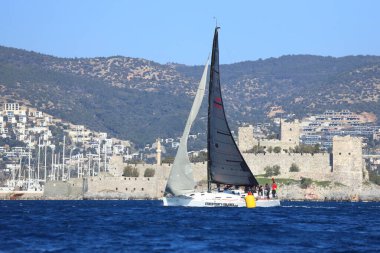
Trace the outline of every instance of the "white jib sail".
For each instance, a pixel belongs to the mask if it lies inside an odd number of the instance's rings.
[[[204,69],[203,73],[192,107],[188,118],[186,124],[183,134],[180,140],[180,144],[178,148],[176,156],[170,173],[165,192],[170,193],[176,196],[185,194],[194,191],[195,183],[193,175],[193,171],[191,165],[188,155],[187,142],[191,127],[198,113],[201,106],[205,91],[205,87],[207,82],[207,75],[208,69],[209,59],[208,59]]]

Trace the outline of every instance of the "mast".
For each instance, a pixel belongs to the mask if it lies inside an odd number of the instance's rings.
[[[29,139],[29,143],[28,145],[29,149],[28,156],[28,190],[31,186],[31,136]]]
[[[41,142],[40,144],[41,140],[41,137],[39,137],[38,146],[38,154],[37,169],[37,179],[39,183],[40,166],[40,148]]]
[[[74,148],[71,148],[69,156],[68,172],[68,180],[70,180],[71,169],[72,163],[72,152]]]
[[[63,158],[62,176],[63,177],[65,173],[65,134],[63,137],[63,156],[62,160]]]
[[[44,182],[48,181],[47,180],[47,141],[44,142],[45,147],[44,158]]]
[[[52,151],[51,152],[51,167],[50,176],[50,180],[54,180],[53,176],[54,170],[54,150],[51,146]]]
[[[91,176],[91,172],[90,161],[90,154],[88,157],[88,171],[87,169],[88,176]]]
[[[98,171],[97,176],[101,175],[100,174],[100,170],[101,158],[101,152],[100,139],[98,139]]]
[[[104,145],[104,172],[108,171],[107,170],[107,141]],[[141,159],[142,161],[142,158]]]
[[[79,155],[78,153],[77,164],[77,178],[81,177],[80,176],[80,163],[79,165],[80,161]]]
[[[218,50],[218,29],[220,29],[220,27],[216,26],[214,34],[213,45],[212,50],[211,63],[210,72],[209,87],[208,108],[208,114],[207,135],[207,184],[208,192],[211,192],[211,167],[210,146],[211,138],[210,133],[210,124],[211,112],[212,98],[211,93],[212,95],[213,81],[213,77],[215,69],[215,51]]]

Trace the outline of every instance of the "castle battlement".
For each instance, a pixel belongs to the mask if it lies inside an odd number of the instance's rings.
[[[356,188],[360,188],[362,184],[365,180],[364,165],[362,153],[362,138],[349,136],[334,136],[332,141],[333,145],[332,154],[326,153],[287,153],[283,150],[299,145],[299,141],[300,126],[298,121],[292,122],[285,122],[281,121],[281,140],[258,140],[254,139],[252,126],[239,128],[239,146],[246,161],[255,175],[265,174],[264,167],[277,165],[280,166],[280,173],[279,177],[298,179],[301,177],[309,177],[315,180],[322,181],[332,181]],[[277,146],[282,149],[282,153],[243,153],[259,144],[261,147],[272,147]],[[292,164],[296,164],[300,168],[300,172],[290,172],[289,169]]]

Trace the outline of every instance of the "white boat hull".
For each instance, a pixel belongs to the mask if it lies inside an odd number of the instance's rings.
[[[174,206],[197,207],[246,207],[244,196],[221,192],[213,192],[209,193],[206,192],[202,193],[193,193],[180,196],[170,197],[163,197],[163,206]],[[256,207],[271,207],[280,206],[280,200],[276,199],[256,199]]]

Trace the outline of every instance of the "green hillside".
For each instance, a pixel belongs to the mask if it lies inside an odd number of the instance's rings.
[[[114,136],[131,140],[141,146],[159,137],[175,137],[181,134],[202,70],[204,66],[189,66],[177,64],[160,64],[147,60],[117,56],[113,57],[69,59],[54,57],[12,48],[0,47],[0,88],[2,101],[20,101],[38,108],[53,115],[77,124],[83,124],[94,130],[106,131]],[[221,79],[223,87],[223,95],[228,118],[233,129],[241,122],[254,122],[267,120],[268,114],[273,106],[281,106],[285,113],[295,113],[299,119],[309,113],[322,112],[327,109],[347,109],[358,112],[374,112],[379,118],[380,56],[351,56],[338,58],[303,55],[295,55],[263,60],[243,62],[221,66]],[[201,115],[194,128],[194,132],[205,131],[206,106],[202,105]]]

